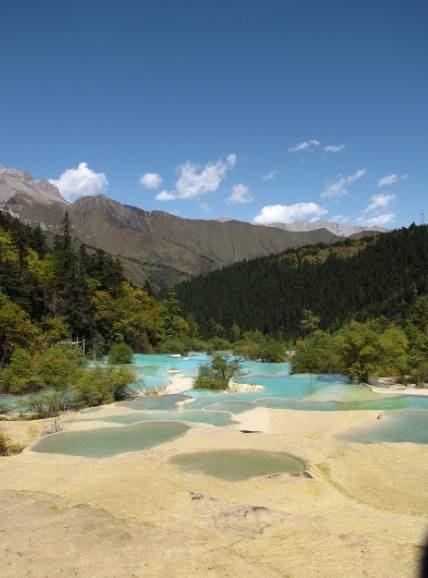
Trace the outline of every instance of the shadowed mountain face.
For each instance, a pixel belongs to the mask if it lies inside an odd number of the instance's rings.
[[[338,237],[326,229],[304,232],[294,232],[231,220],[226,221],[183,219],[161,211],[148,212],[138,208],[122,204],[102,195],[94,197],[84,197],[71,204],[64,201],[55,187],[46,181],[35,181],[26,173],[4,170],[9,173],[2,182],[1,208],[29,224],[39,224],[44,230],[55,233],[59,228],[65,212],[68,211],[72,221],[74,235],[80,241],[90,246],[100,248],[120,258],[130,279],[139,285],[149,278],[154,285],[160,286],[170,281],[184,279],[197,274],[205,273],[237,261],[278,253],[287,248],[322,242],[327,243],[337,241]],[[23,186],[8,188],[12,177]]]

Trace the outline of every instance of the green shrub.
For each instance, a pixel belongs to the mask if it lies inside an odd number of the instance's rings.
[[[59,390],[64,390],[73,385],[80,377],[85,360],[79,347],[56,344],[33,356],[28,350],[17,348],[13,352],[9,363],[0,373],[0,390],[6,393],[22,394],[32,392],[44,388],[49,388]]]
[[[116,400],[122,399],[126,396],[128,386],[135,382],[135,376],[133,372],[127,368],[123,367],[115,368],[105,368],[97,367],[85,371],[80,380],[73,389],[73,401],[78,407],[93,406],[110,403]]]
[[[230,380],[240,372],[240,366],[238,360],[235,359],[229,360],[225,357],[216,354],[210,364],[202,365],[199,369],[193,387],[196,389],[225,390],[228,388]]]
[[[3,393],[22,394],[37,390],[42,386],[42,379],[36,374],[31,354],[27,350],[20,348],[16,348],[11,355],[10,362],[0,373],[0,389]]]
[[[287,357],[286,346],[284,342],[265,335],[256,329],[255,331],[246,332],[242,338],[234,344],[232,350],[235,355],[241,355],[253,360],[259,360],[269,362],[280,362],[285,361]]]
[[[207,351],[210,353],[217,351],[226,351],[230,350],[231,346],[230,342],[223,338],[219,337],[213,337],[208,341],[207,346]]]
[[[82,368],[85,362],[84,357],[80,348],[75,346],[56,344],[44,350],[40,355],[36,357],[35,364],[37,373],[43,382],[44,386],[58,390],[65,390],[72,386],[80,379],[82,372]]]
[[[59,416],[60,410],[64,408],[63,398],[56,392],[51,394],[38,395],[30,398],[25,404],[26,410],[30,412],[35,419],[42,419]]]
[[[189,345],[188,340],[180,337],[167,337],[164,341],[160,343],[157,349],[161,353],[178,353],[182,355],[186,355],[189,350]]]
[[[208,350],[208,343],[206,340],[196,337],[189,339],[189,350],[194,351],[199,351],[204,352]]]
[[[113,365],[114,364],[128,364],[132,363],[133,357],[133,350],[129,345],[124,342],[119,342],[121,343],[116,343],[112,346],[108,356],[108,362]]]
[[[298,373],[304,372],[317,373],[342,373],[355,380],[366,383],[370,377],[380,376],[401,377],[407,372],[409,360],[408,351],[408,339],[402,328],[392,325],[387,325],[381,320],[373,320],[365,323],[353,321],[334,334],[319,330],[297,343],[296,353],[293,359],[293,372]]]

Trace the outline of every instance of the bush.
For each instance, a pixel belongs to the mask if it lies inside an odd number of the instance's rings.
[[[29,399],[25,405],[27,411],[31,412],[35,420],[36,419],[43,419],[58,416],[60,412],[64,407],[65,403],[58,393],[56,393],[35,396]]]
[[[0,372],[0,390],[6,393],[22,394],[32,392],[46,387],[58,390],[64,390],[73,385],[80,377],[84,360],[81,350],[74,346],[56,344],[33,356],[28,350],[16,348],[12,354],[9,365]]]
[[[286,347],[285,343],[263,334],[259,331],[251,331],[244,334],[243,338],[235,343],[232,350],[235,355],[241,355],[253,360],[259,360],[269,362],[281,362],[286,360],[287,356]]]
[[[319,330],[297,343],[296,355],[293,359],[293,372],[328,373],[342,373],[351,378],[360,382],[367,382],[370,377],[378,376],[401,377],[407,372],[409,360],[408,351],[408,340],[403,330],[399,327],[392,325],[388,326],[380,320],[373,320],[365,323],[353,321],[334,334]]]
[[[167,337],[158,347],[158,351],[161,353],[178,353],[182,355],[186,355],[189,350],[188,343],[188,339],[183,339],[179,337]]]
[[[231,346],[230,342],[220,337],[212,337],[208,342],[207,347],[207,351],[210,353],[217,351],[226,351],[230,350]]]
[[[23,447],[18,444],[14,444],[10,442],[10,441],[5,435],[0,432],[0,456],[7,456],[18,453],[23,450]]]
[[[82,368],[85,362],[84,357],[80,348],[75,346],[57,344],[52,346],[45,350],[36,358],[35,363],[37,373],[40,377],[44,386],[58,390],[64,390],[74,385],[80,378],[82,374]]]
[[[124,342],[119,342],[121,343],[116,343],[112,346],[108,356],[108,362],[111,364],[128,364],[132,363],[133,357],[133,350],[129,345]]]
[[[310,336],[298,341],[296,345],[296,352],[293,358],[293,373],[342,373],[344,369],[342,357],[337,349],[338,338],[329,333],[319,330]]]
[[[210,364],[202,365],[199,370],[193,386],[196,389],[225,390],[228,388],[230,380],[240,372],[240,366],[238,360],[234,359],[230,360],[220,355],[216,355]]]
[[[208,347],[208,342],[203,339],[196,337],[189,339],[189,350],[193,351],[197,351],[204,352],[208,350],[209,346]]]
[[[13,352],[11,356],[9,365],[4,368],[0,373],[0,390],[4,393],[20,394],[27,393],[41,388],[42,382],[40,376],[36,375],[31,354],[27,350],[20,348],[16,348]]]
[[[410,375],[410,381],[415,383],[419,386],[423,386],[423,384],[428,383],[428,361],[421,361],[416,367],[411,370]]]
[[[127,394],[127,390],[128,386],[135,382],[135,374],[127,368],[123,367],[119,368],[105,368],[97,367],[95,368],[86,370],[79,382],[73,389],[73,400],[76,405],[80,407],[101,405],[110,403],[116,400],[123,399]]]

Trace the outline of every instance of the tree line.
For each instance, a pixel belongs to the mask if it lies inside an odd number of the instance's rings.
[[[36,416],[56,415],[60,409],[105,403],[122,398],[135,377],[127,367],[88,367],[87,357],[96,358],[110,351],[110,360],[113,364],[130,362],[133,350],[146,352],[186,351],[190,349],[205,348],[205,343],[198,340],[198,331],[195,323],[184,318],[173,288],[169,289],[162,300],[156,299],[147,288],[136,287],[125,279],[120,263],[102,250],[90,248],[72,239],[72,223],[66,214],[59,234],[47,237],[39,227],[31,228],[9,215],[0,211],[0,393],[25,394],[38,393],[28,401],[30,411]]]
[[[205,339],[215,335],[231,339],[234,333],[258,330],[267,335],[293,341],[305,334],[302,324],[305,311],[310,311],[319,318],[319,329],[334,331],[352,320],[363,321],[382,316],[401,325],[408,316],[417,296],[428,293],[428,226],[412,226],[363,240],[348,240],[332,246],[320,245],[285,251],[281,254],[237,263],[203,276],[199,276],[177,285],[177,294],[184,312],[193,315]]]
[[[370,378],[383,377],[391,377],[402,383],[423,384],[428,382],[428,295],[420,295],[416,299],[410,309],[408,317],[399,324],[392,322],[385,317],[380,317],[363,322],[351,321],[335,332],[315,329],[296,343],[296,351],[292,360],[294,373],[330,373],[343,374],[359,382],[368,382]]]
[[[305,247],[278,255],[235,264],[202,277],[195,278],[178,286],[177,292],[184,310],[194,316],[204,336],[218,335],[231,339],[234,353],[279,362],[292,348],[296,354],[291,358],[294,373],[339,373],[361,382],[377,376],[393,377],[403,382],[422,384],[428,382],[428,226],[413,226],[359,241],[349,240],[334,246]]]
[[[91,249],[72,240],[72,224],[66,214],[61,231],[50,243],[39,227],[33,229],[7,214],[0,211],[0,368],[8,363],[15,348],[20,347],[33,352],[62,341],[78,341],[85,344],[87,353],[96,355],[106,353],[114,342],[125,342],[138,351],[167,350],[190,345],[193,337],[198,333],[196,327],[185,320],[173,290],[169,290],[163,300],[158,300],[145,288],[136,287],[126,280],[119,262],[100,249]]]

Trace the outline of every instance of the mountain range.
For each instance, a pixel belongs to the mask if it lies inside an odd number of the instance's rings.
[[[288,248],[321,243],[333,243],[344,237],[344,229],[334,232],[327,222],[319,222],[323,225],[314,228],[314,223],[309,223],[307,229],[291,230],[282,225],[270,226],[255,225],[235,220],[214,220],[186,219],[161,211],[148,211],[121,203],[103,195],[81,197],[73,203],[66,201],[55,186],[46,180],[34,180],[29,173],[12,169],[0,168],[0,209],[8,212],[28,224],[41,227],[46,232],[54,233],[58,231],[66,210],[71,218],[73,234],[77,241],[94,248],[100,248],[117,257],[122,263],[128,277],[139,286],[148,280],[155,289],[173,281],[183,280],[194,275],[203,274],[235,262],[278,253]]]
[[[347,225],[339,222],[320,220],[315,220],[311,221],[298,221],[287,223],[273,223],[269,226],[295,232],[308,232],[321,229],[325,229],[340,237],[352,237],[368,231],[386,232],[387,229],[379,227],[371,227],[369,230],[367,227],[351,225]]]

